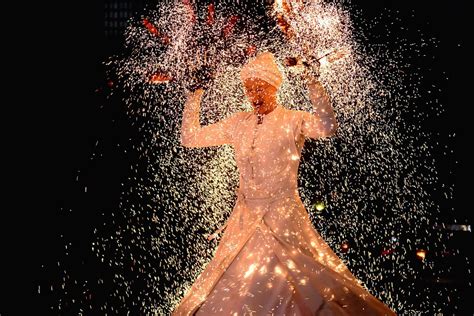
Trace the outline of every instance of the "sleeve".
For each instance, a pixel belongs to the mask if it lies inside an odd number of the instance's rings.
[[[306,138],[311,138],[316,139],[318,138],[332,136],[334,132],[334,124],[330,118],[325,119],[321,118],[316,115],[306,111],[299,111],[299,123],[298,125],[299,129],[299,133],[303,135]]]
[[[213,124],[202,126],[200,124],[200,97],[195,97],[190,99],[186,102],[182,120],[181,135],[181,144],[185,147],[197,148],[223,145],[232,143],[232,138],[234,127],[238,119],[238,113],[235,113],[228,117]]]
[[[313,109],[312,113],[305,111],[300,111],[301,126],[300,133],[306,137],[315,139],[324,137],[334,136],[338,127],[338,123],[329,97],[324,88],[319,81],[313,81],[308,84],[309,96]]]

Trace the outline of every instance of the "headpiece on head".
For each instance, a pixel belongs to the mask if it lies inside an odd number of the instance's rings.
[[[283,78],[281,73],[279,70],[274,57],[272,53],[268,52],[263,52],[258,55],[254,58],[249,61],[242,67],[241,72],[241,79],[244,83],[244,81],[249,78],[259,78],[265,81],[274,86],[278,89],[282,82]]]

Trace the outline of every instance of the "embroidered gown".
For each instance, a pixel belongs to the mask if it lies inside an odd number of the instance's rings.
[[[239,184],[235,206],[225,225],[219,229],[224,231],[214,256],[173,311],[172,316],[199,315],[344,315],[396,315],[388,307],[362,287],[343,262],[331,249],[314,228],[297,191],[297,177],[300,155],[306,137],[313,138],[324,137],[327,133],[321,127],[313,114],[303,111],[289,110],[280,105],[264,117],[263,122],[258,124],[256,115],[252,112],[238,112],[214,124],[201,127],[199,121],[201,96],[193,96],[186,103],[183,117],[181,135],[182,144],[187,147],[203,147],[229,144],[233,146],[239,173]]]

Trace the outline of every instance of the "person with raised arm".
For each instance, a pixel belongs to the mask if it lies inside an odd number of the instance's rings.
[[[328,95],[316,76],[307,73],[306,78],[313,112],[290,110],[278,102],[277,93],[284,79],[272,53],[264,51],[248,62],[240,72],[246,95],[253,107],[252,111],[237,112],[216,123],[204,126],[200,126],[200,104],[205,90],[201,86],[189,93],[184,108],[181,131],[182,146],[194,148],[228,144],[234,147],[239,174],[239,186],[236,191],[237,201],[226,223],[207,238],[211,240],[223,233],[214,256],[175,308],[172,315],[333,315],[396,315],[386,305],[367,291],[323,239],[313,226],[298,193],[298,170],[301,152],[306,138],[314,139],[334,136],[339,125]]]

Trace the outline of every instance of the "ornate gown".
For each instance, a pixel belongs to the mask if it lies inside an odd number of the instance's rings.
[[[214,124],[200,127],[199,116],[200,97],[196,97],[186,104],[183,116],[181,140],[185,147],[203,147],[229,144],[233,146],[240,176],[236,203],[225,225],[220,229],[224,231],[214,256],[173,311],[172,315],[336,315],[396,315],[388,307],[364,288],[313,227],[308,214],[299,196],[297,185],[297,177],[300,155],[306,137],[317,138],[326,136],[314,114],[303,111],[290,110],[279,105],[264,117],[262,124],[258,124],[256,115],[252,112],[238,112]]]

